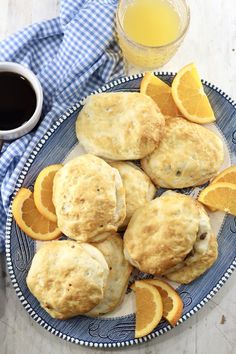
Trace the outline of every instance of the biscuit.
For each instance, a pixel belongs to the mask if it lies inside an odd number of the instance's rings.
[[[131,217],[135,211],[137,209],[143,205],[147,202],[153,199],[156,191],[155,187],[148,176],[139,168],[135,164],[128,162],[118,162],[110,162],[110,165],[118,170],[121,176],[123,184],[125,190],[126,206],[126,217],[121,227],[126,226],[129,222]]]
[[[102,301],[96,306],[88,313],[85,315],[92,316],[98,316],[113,311],[122,301],[126,291],[129,278],[132,271],[132,267],[126,259],[125,259],[123,251],[123,241],[118,234],[111,234],[107,239],[99,243],[92,244],[99,249],[103,254],[107,262],[109,269],[109,274]]]
[[[88,244],[80,244],[73,241],[66,240],[62,241],[55,241],[49,242],[42,246],[34,256],[31,266],[26,279],[27,285],[32,294],[36,297],[40,304],[53,318],[62,319],[66,319],[87,312],[96,306],[103,298],[109,272],[107,263],[102,253],[96,248]]]
[[[191,282],[197,278],[209,269],[213,264],[216,260],[218,255],[218,245],[217,240],[214,234],[211,234],[209,241],[209,246],[206,253],[199,254],[195,262],[184,262],[183,266],[176,270],[165,275],[168,279],[182,284],[187,284]]]
[[[113,168],[103,160],[95,156],[89,154],[85,154],[74,159],[65,164],[55,175],[53,185],[53,202],[55,206],[59,229],[66,235],[71,238],[81,242],[92,241],[99,241],[107,237],[107,233],[111,231],[116,231],[123,222],[126,216],[125,198],[125,194],[121,178],[117,170]]]
[[[141,160],[141,164],[142,168],[157,186],[174,189],[202,185],[216,175],[223,161],[224,157],[223,144],[220,138],[216,134],[202,126],[188,121],[180,117],[169,118],[166,122],[162,139],[158,147],[148,156]]]
[[[182,195],[174,192],[168,191],[160,197],[153,200],[137,210],[133,215],[127,228],[124,237],[124,251],[126,259],[133,265],[143,272],[152,274],[161,275],[185,259],[192,249],[197,237],[199,226],[199,210],[195,200],[189,196]]]
[[[169,269],[165,275],[169,279],[181,283],[185,284],[189,283],[198,277],[206,271],[214,263],[217,258],[218,254],[218,247],[217,240],[215,236],[212,231],[209,218],[203,207],[199,204],[198,204],[200,215],[199,228],[196,240],[191,251],[184,260],[183,262],[179,263],[175,268]]]
[[[77,138],[84,147],[87,152],[109,159],[116,160],[128,160],[139,159],[151,153],[159,143],[162,133],[165,121],[164,117],[155,103],[151,98],[140,93],[128,92],[118,92],[114,93],[103,93],[90,96],[86,101],[85,105],[79,114],[76,123],[76,130]]]

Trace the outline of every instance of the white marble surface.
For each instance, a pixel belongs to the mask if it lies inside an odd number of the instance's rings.
[[[182,66],[192,61],[196,63],[203,78],[218,86],[236,100],[236,17],[235,0],[189,0],[191,11],[191,26],[184,43],[176,55],[162,70],[167,71],[176,71]],[[236,354],[236,273],[234,273],[217,295],[205,305],[202,309],[183,324],[164,335],[145,344],[118,351],[139,354],[169,353],[182,354]],[[66,342],[50,334],[33,321],[22,307],[10,283],[9,277],[5,273],[4,257],[0,255],[0,354],[32,354],[103,353],[103,350],[89,349]],[[59,0],[0,0],[0,39],[31,23],[56,16],[59,11]],[[222,325],[222,315],[225,315],[225,323]]]

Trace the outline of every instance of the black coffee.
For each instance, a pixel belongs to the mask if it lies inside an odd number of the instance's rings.
[[[16,128],[20,126],[28,120],[29,120],[35,111],[36,107],[36,95],[34,89],[26,78],[18,74],[13,73],[9,72],[0,72],[0,130],[10,130]]]

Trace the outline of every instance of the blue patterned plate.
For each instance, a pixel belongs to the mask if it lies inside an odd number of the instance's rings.
[[[79,316],[69,320],[56,320],[51,318],[40,306],[38,302],[29,291],[25,280],[35,251],[36,243],[25,235],[17,226],[12,217],[11,209],[10,207],[6,230],[6,253],[9,272],[14,288],[24,307],[34,320],[50,332],[68,341],[86,346],[103,347],[120,347],[139,343],[160,335],[166,332],[172,328],[166,321],[162,321],[153,332],[146,337],[138,339],[134,338],[135,317],[133,313],[133,294],[127,291],[124,302],[117,311],[108,317],[96,318],[90,318]],[[218,259],[211,269],[198,279],[189,285],[180,285],[178,290],[184,302],[183,315],[178,324],[184,321],[200,309],[220,288],[228,278],[236,266],[236,218],[219,212],[211,216],[214,230],[218,234],[219,248],[219,255]],[[54,125],[41,140],[32,152],[22,171],[15,190],[15,194],[23,186],[28,187],[33,186],[36,177],[42,168],[51,164],[60,163],[73,154],[73,150],[77,149],[77,141],[74,128],[77,115],[81,109],[83,102],[80,102],[67,111]],[[225,167],[236,163],[236,106],[228,96],[211,84],[203,81],[205,90],[213,106],[217,119],[217,125],[209,127],[219,133],[225,142],[226,162]],[[126,77],[108,84],[99,90],[99,92],[122,91],[138,91],[142,74]],[[157,75],[167,82],[171,82],[173,77],[172,73],[157,73]],[[182,191],[184,193],[196,195],[199,190],[190,188]],[[146,275],[136,273],[136,277],[142,277]]]

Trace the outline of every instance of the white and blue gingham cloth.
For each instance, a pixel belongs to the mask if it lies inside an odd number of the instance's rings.
[[[0,61],[11,61],[23,64],[31,69],[38,77],[42,85],[44,93],[43,118],[36,131],[28,134],[21,138],[3,145],[0,161],[0,251],[4,250],[4,232],[7,212],[10,198],[12,194],[20,172],[24,165],[28,156],[38,141],[42,137],[52,124],[66,109],[98,87],[124,73],[124,67],[115,38],[115,23],[114,18],[118,0],[61,0],[60,17],[30,26],[0,43]]]

